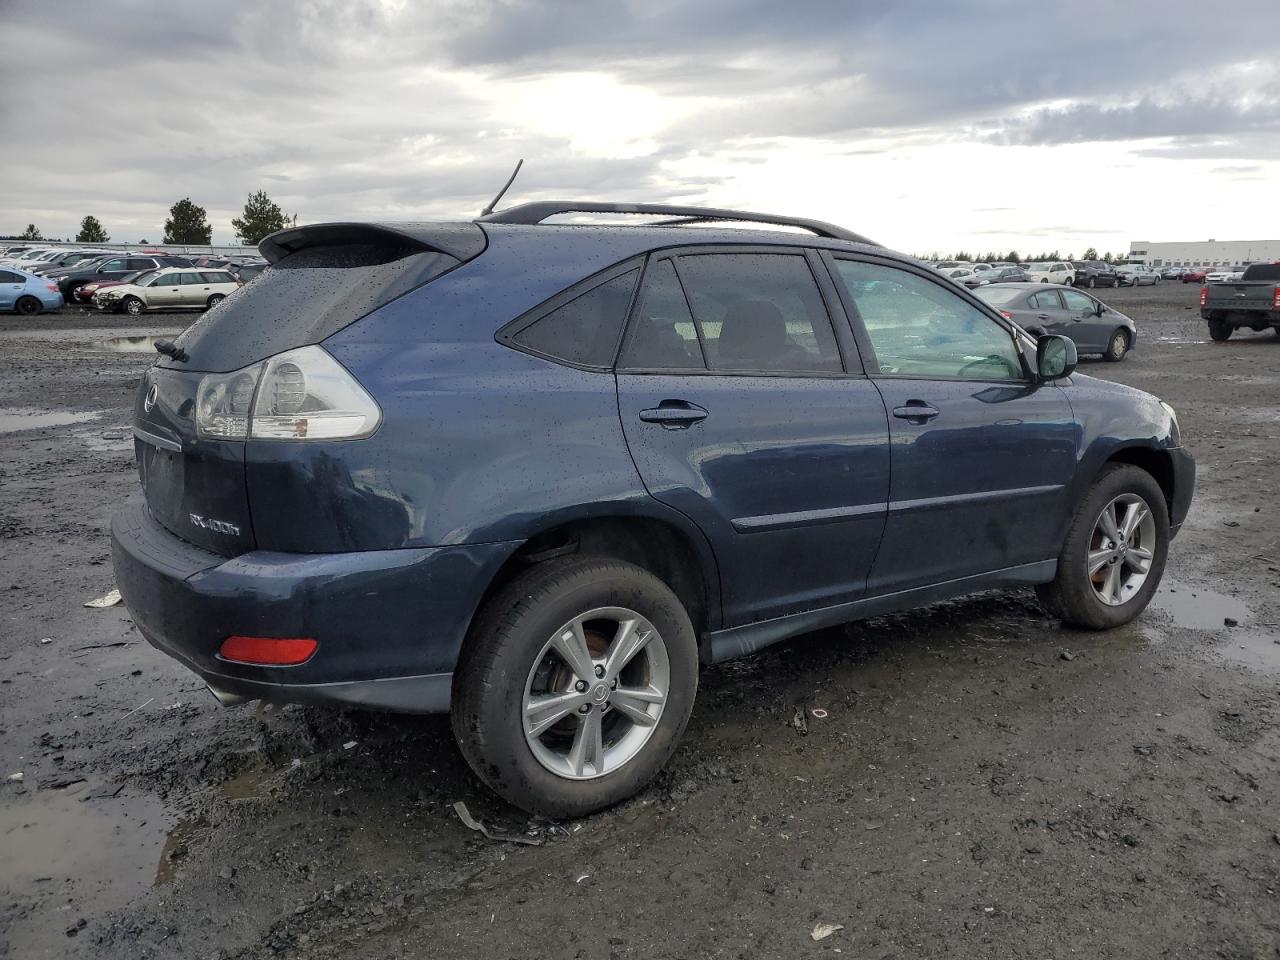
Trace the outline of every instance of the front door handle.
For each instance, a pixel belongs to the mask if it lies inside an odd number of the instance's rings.
[[[939,415],[940,410],[924,401],[916,400],[908,400],[906,404],[893,409],[893,415],[897,418],[904,419],[918,424],[922,424]]]
[[[1046,320],[1050,319],[1049,314],[1045,313],[1037,313],[1037,319],[1042,320]]]
[[[685,429],[709,416],[707,410],[695,404],[680,400],[663,400],[658,407],[645,409],[639,411],[639,419],[644,422],[659,423],[666,429]]]

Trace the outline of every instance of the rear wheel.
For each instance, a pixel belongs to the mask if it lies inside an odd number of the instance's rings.
[[[207,309],[211,309],[223,300],[225,299],[225,295],[219,294],[214,294],[209,297],[207,301]]]
[[[687,613],[673,592],[651,573],[630,564],[600,557],[570,557],[538,564],[497,593],[479,614],[455,674],[451,716],[454,733],[463,754],[479,778],[506,800],[530,812],[558,818],[579,816],[621,801],[642,788],[668,761],[689,718],[696,692],[698,663],[695,633]]]
[[[144,310],[144,304],[138,297],[132,296],[128,296],[123,301],[121,305],[121,309],[128,314],[135,316],[140,315]]]
[[[38,315],[44,307],[38,298],[31,296],[23,296],[18,299],[15,304],[15,310],[20,314],[26,316],[31,316]]]
[[[1129,347],[1128,334],[1122,330],[1116,330],[1109,340],[1107,349],[1104,353],[1104,359],[1113,362],[1118,362],[1124,359]]]
[[[1226,342],[1230,337],[1233,330],[1227,321],[1219,319],[1212,319],[1208,321],[1208,328],[1211,339],[1216,342]]]
[[[1108,629],[1131,621],[1144,610],[1159,584],[1165,566],[1169,537],[1168,515],[1163,492],[1150,473],[1130,464],[1110,464],[1103,469],[1078,507],[1060,554],[1055,580],[1036,589],[1046,608],[1070,625],[1091,629]]]
[[[1096,288],[1097,284],[1097,279],[1091,276],[1088,280],[1087,285],[1090,289]]]

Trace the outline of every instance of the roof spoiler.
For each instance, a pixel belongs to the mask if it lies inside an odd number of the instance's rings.
[[[444,253],[464,262],[478,256],[485,248],[487,239],[482,229],[470,222],[422,222],[385,224],[381,223],[335,222],[293,227],[271,234],[259,243],[258,248],[264,257],[273,264],[293,253],[309,248],[382,242],[394,242],[418,247],[424,250]]]

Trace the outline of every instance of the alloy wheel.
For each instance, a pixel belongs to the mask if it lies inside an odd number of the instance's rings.
[[[639,754],[655,730],[670,692],[670,666],[666,645],[656,628],[636,611],[619,607],[606,607],[589,610],[566,623],[548,639],[535,659],[526,681],[521,708],[523,731],[533,755],[544,768],[565,779],[589,780],[614,772]]]
[[[1137,494],[1125,493],[1108,502],[1096,520],[1086,562],[1087,574],[1097,599],[1109,606],[1119,606],[1131,599],[1141,590],[1150,572],[1155,552],[1156,526],[1152,511],[1143,498]]]

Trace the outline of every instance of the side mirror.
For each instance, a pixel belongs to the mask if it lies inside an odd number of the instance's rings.
[[[1105,304],[1098,303],[1095,312],[1096,316],[1102,316],[1108,309]]]
[[[1043,335],[1037,339],[1036,361],[1038,375],[1044,381],[1049,381],[1070,375],[1077,366],[1078,356],[1074,342],[1067,337],[1056,335]]]

